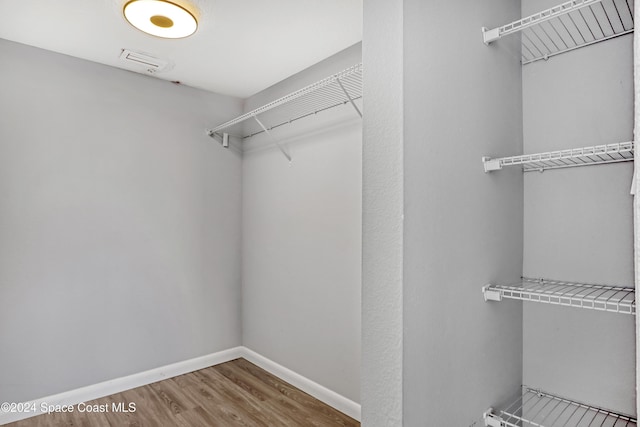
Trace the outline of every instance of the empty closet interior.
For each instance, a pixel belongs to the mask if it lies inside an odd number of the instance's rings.
[[[362,142],[361,2],[304,5],[292,0],[266,6],[263,2],[181,2],[199,8],[200,27],[190,39],[164,40],[140,34],[123,19],[120,2],[48,5],[37,0],[0,8],[0,112],[0,335],[5,343],[0,350],[0,402],[40,402],[76,404],[77,390],[113,394],[111,385],[161,379],[242,356],[357,420],[360,410],[360,337]],[[148,65],[120,63],[121,46],[101,46],[89,53],[110,55],[105,63],[73,57],[94,33],[64,41],[64,29],[46,27],[79,7],[78,15],[100,15],[106,45],[114,32],[135,51],[166,52],[172,62],[166,70],[148,71]],[[341,11],[341,20],[327,12],[324,23],[344,22],[344,40],[325,41],[320,34],[337,33],[326,24],[306,32],[290,17],[296,9],[305,17],[312,8]],[[200,63],[210,68],[204,82],[219,90],[170,76],[188,67],[189,46],[208,47],[214,45]],[[263,79],[266,68],[242,65],[271,50],[281,56],[268,59],[277,73]],[[230,37],[247,18],[265,26],[259,44],[254,39],[257,29],[248,24],[247,37]],[[32,415],[0,413],[0,424]],[[298,41],[290,34],[309,34],[316,45]],[[286,74],[284,63],[303,64]],[[85,22],[68,18],[69,29]],[[17,26],[18,16],[36,17]],[[229,68],[240,70],[228,82]]]
[[[0,38],[0,54],[9,66],[0,67],[0,284],[0,326],[5,346],[0,347],[0,401],[32,401],[209,355],[232,354],[287,373],[342,412],[359,419],[361,392],[365,423],[373,426],[532,427],[636,427],[638,417],[634,233],[633,181],[635,152],[633,63],[634,0],[463,0],[447,2],[373,0],[364,5],[365,39],[249,97],[219,94],[66,56]]]
[[[636,306],[634,282],[632,174],[634,153],[633,130],[633,0],[575,0],[563,3],[523,0],[521,19],[482,29],[482,36],[489,49],[504,38],[519,38],[522,68],[523,128],[523,147],[513,146],[513,153],[488,153],[482,160],[487,180],[511,180],[520,178],[507,170],[514,169],[523,174],[523,277],[516,283],[494,282],[481,288],[489,308],[508,323],[521,313],[503,310],[504,306],[522,301],[522,388],[488,409],[482,417],[485,426],[636,426],[635,324]]]

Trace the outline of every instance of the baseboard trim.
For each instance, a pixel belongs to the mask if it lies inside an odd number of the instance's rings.
[[[359,421],[361,417],[361,408],[359,404],[275,362],[243,346],[233,348],[134,374],[34,400],[28,402],[29,406],[34,405],[37,411],[24,413],[12,412],[8,413],[0,411],[0,426],[43,414],[40,410],[42,404],[51,405],[75,405],[163,380],[223,363],[242,357],[287,382],[334,408]]]
[[[244,347],[233,348],[153,369],[84,387],[34,400],[29,402],[29,406],[35,404],[35,412],[20,413],[14,412],[7,413],[0,410],[0,425],[6,424],[43,414],[40,410],[43,403],[47,405],[74,405],[156,382],[195,371],[243,357]]]
[[[358,421],[361,421],[361,405],[319,384],[245,347],[241,347],[241,351],[242,357],[274,375],[289,383],[321,401],[353,418]]]

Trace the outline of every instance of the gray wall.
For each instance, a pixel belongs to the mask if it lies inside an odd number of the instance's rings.
[[[634,32],[633,39],[633,48],[634,84],[634,135],[640,135],[640,32]],[[640,227],[634,226],[634,273],[636,294],[640,294]],[[634,224],[640,224],[640,198],[634,197],[634,213],[633,218]],[[636,350],[636,360],[635,366],[636,370],[636,391],[640,389],[640,358]],[[636,328],[636,349],[640,347],[640,316],[636,316],[635,322]],[[640,398],[636,394],[636,414],[640,413]],[[640,175],[635,174],[634,181],[636,185],[635,188],[640,188]],[[634,3],[634,17],[640,12],[640,3]],[[638,156],[635,159],[635,165],[638,165]]]
[[[0,269],[0,401],[21,401],[45,396],[240,345],[240,208],[241,159],[204,136],[204,128],[240,113],[242,102],[124,71],[0,40]]]
[[[361,175],[362,123],[351,106],[347,106],[296,122],[274,131],[273,137],[286,144],[293,158],[291,163],[262,135],[245,142],[246,152],[243,159],[243,342],[245,346],[330,389],[356,402],[360,402],[360,330],[361,242]],[[361,47],[357,45],[250,98],[246,103],[245,110],[252,109],[361,61]]]
[[[364,4],[365,116],[364,124],[363,309],[363,418],[365,425],[392,426],[479,425],[482,412],[518,390],[522,374],[522,310],[519,304],[486,304],[479,291],[486,282],[516,281],[522,270],[523,178],[517,169],[485,176],[480,160],[483,155],[502,156],[522,151],[521,71],[517,38],[491,47],[482,45],[480,27],[497,25],[520,17],[519,3],[506,0],[449,2],[438,3],[409,0],[402,2],[372,2]]]
[[[364,106],[363,133],[363,180],[362,341],[362,423],[366,426],[392,427],[402,425],[403,292],[402,272],[403,254],[403,79],[403,1],[373,0],[363,3],[364,20],[363,24]]]
[[[629,193],[633,165],[626,163],[525,174],[524,245],[524,276],[633,286],[633,245],[632,198]],[[528,153],[633,140],[632,36],[625,36],[523,67],[524,150]],[[634,318],[630,316],[524,303],[524,362],[523,383],[575,399],[626,413],[635,413],[635,392],[634,371],[635,361]],[[523,0],[523,14],[529,14],[557,4],[552,0]]]
[[[516,154],[522,151],[521,68],[518,59],[518,37],[487,47],[482,42],[480,29],[505,23],[520,17],[520,3],[509,0],[438,2],[404,0],[404,211],[404,426],[470,426],[480,418],[483,411],[506,398],[520,386],[522,363],[522,310],[520,304],[493,304],[484,302],[480,287],[489,282],[503,283],[518,280],[522,270],[522,230],[523,212],[522,173],[516,170],[484,174],[480,157]]]

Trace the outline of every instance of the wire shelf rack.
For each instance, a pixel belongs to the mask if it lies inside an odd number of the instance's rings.
[[[482,157],[485,172],[499,170],[506,166],[522,166],[523,172],[540,171],[548,169],[554,169],[583,166],[633,161],[635,142],[626,142],[570,149],[540,153],[498,158]]]
[[[631,33],[634,29],[634,0],[572,0],[500,27],[491,29],[483,28],[483,39],[486,44],[508,35],[521,32],[522,56],[521,60],[524,65],[593,44]]]
[[[504,409],[496,412],[490,407],[483,415],[484,425],[491,427],[523,427],[527,426],[544,427],[585,427],[589,426],[612,427],[628,427],[637,426],[637,420],[628,415],[620,414],[605,409],[564,398],[539,390],[523,386],[521,394],[517,395]]]
[[[277,128],[308,116],[342,105],[352,104],[358,114],[362,116],[359,108],[355,102],[362,97],[362,64],[360,63],[347,69],[305,87],[208,130],[209,136],[222,137],[222,132],[243,138],[248,138]]]
[[[625,314],[635,314],[636,310],[635,295],[635,289],[629,287],[611,286],[566,282],[543,279],[535,279],[523,277],[520,283],[509,285],[496,285],[490,284],[482,287],[485,301],[500,301],[504,299],[511,299],[574,307]]]

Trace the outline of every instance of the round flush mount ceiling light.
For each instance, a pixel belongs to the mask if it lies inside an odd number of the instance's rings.
[[[169,1],[161,0],[131,0],[124,7],[124,15],[128,22],[138,29],[146,33],[163,38],[183,38],[189,36],[195,32],[197,28],[197,22],[194,16],[188,11],[182,7]]]

